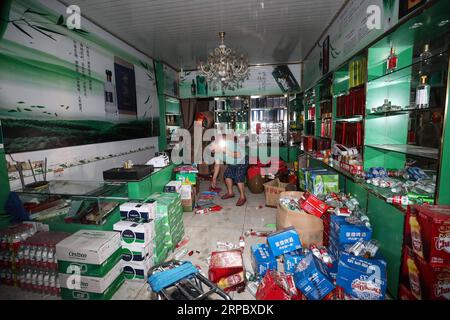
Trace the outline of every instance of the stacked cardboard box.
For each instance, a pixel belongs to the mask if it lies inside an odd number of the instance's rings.
[[[120,235],[116,232],[112,232],[88,230],[81,230],[59,242],[56,246],[56,254],[58,261],[59,278],[62,298],[66,300],[106,300],[111,298],[115,292],[119,289],[123,282],[121,254],[121,242]]]
[[[155,263],[159,263],[167,258],[168,253],[173,250],[176,245],[184,237],[183,213],[183,209],[181,203],[181,199],[179,193],[155,193],[149,197],[157,202],[156,210],[156,217],[155,222],[156,238],[154,244]]]
[[[113,227],[114,231],[120,232],[121,238],[121,248],[123,264],[123,274],[127,280],[133,280],[146,281],[148,272],[153,265],[153,241],[155,233],[155,228],[154,219],[147,222],[135,221],[130,221],[124,220],[116,223]]]
[[[400,285],[400,292],[403,299],[428,300],[450,300],[450,206],[413,205],[409,207],[405,223],[404,247]]]

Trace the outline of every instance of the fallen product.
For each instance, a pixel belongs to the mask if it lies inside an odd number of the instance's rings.
[[[257,300],[298,300],[298,292],[295,286],[294,281],[292,275],[270,270],[264,277],[259,285],[255,296]]]
[[[273,233],[267,237],[267,242],[274,256],[276,257],[302,248],[302,245],[298,234],[294,227],[290,227],[280,231]]]
[[[324,264],[311,253],[308,253],[299,263],[294,274],[295,286],[310,300],[321,300],[331,292],[335,287],[332,279],[327,269]]]
[[[270,270],[277,270],[278,264],[269,247],[267,244],[259,244],[251,246],[252,256],[252,265],[254,272],[258,274],[260,278],[264,277],[266,273]]]
[[[245,271],[244,266],[242,255],[242,251],[240,249],[236,250],[213,252],[211,253],[211,257],[208,274],[210,280],[215,283],[219,282],[221,279],[240,272]],[[240,291],[245,289],[245,285],[238,284],[237,286],[225,289],[227,291],[231,291],[236,290]]]

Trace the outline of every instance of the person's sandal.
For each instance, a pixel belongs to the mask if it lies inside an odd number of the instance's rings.
[[[239,206],[243,206],[246,202],[246,198],[240,198],[236,204],[236,206],[241,207]]]
[[[220,198],[223,200],[225,200],[230,199],[235,197],[235,195],[233,194],[228,194],[228,193],[224,195]]]

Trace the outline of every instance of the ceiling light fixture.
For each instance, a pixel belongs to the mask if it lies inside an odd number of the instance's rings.
[[[450,20],[444,20],[440,22],[439,22],[438,26],[441,27],[442,27],[449,23],[450,21]]]
[[[216,89],[220,83],[222,91],[229,90],[233,91],[242,87],[243,82],[249,78],[249,68],[248,59],[243,54],[237,55],[235,51],[227,47],[224,43],[225,32],[220,32],[219,35],[220,43],[219,47],[215,48],[209,55],[206,63],[200,62],[198,69]]]
[[[424,24],[421,22],[417,22],[413,24],[410,28],[411,29],[415,29],[419,28]]]

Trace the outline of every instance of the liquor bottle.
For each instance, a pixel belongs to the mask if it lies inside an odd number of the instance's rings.
[[[430,90],[430,86],[427,82],[428,78],[426,75],[422,75],[420,79],[420,84],[417,88],[416,95],[416,108],[421,109],[430,107],[429,106]]]
[[[111,115],[117,114],[118,111],[115,99],[115,88],[112,82],[112,73],[110,70],[106,70],[107,81],[106,81],[104,86],[105,94],[105,111],[107,115]]]
[[[425,65],[429,65],[431,62],[432,53],[430,51],[429,44],[425,44],[423,52],[420,55],[420,59],[422,64]]]
[[[387,72],[393,72],[397,67],[398,60],[398,56],[395,54],[395,50],[394,47],[391,47],[390,54],[387,59]]]
[[[191,88],[191,95],[194,96],[196,95],[197,91],[196,86],[194,78],[192,81]]]

